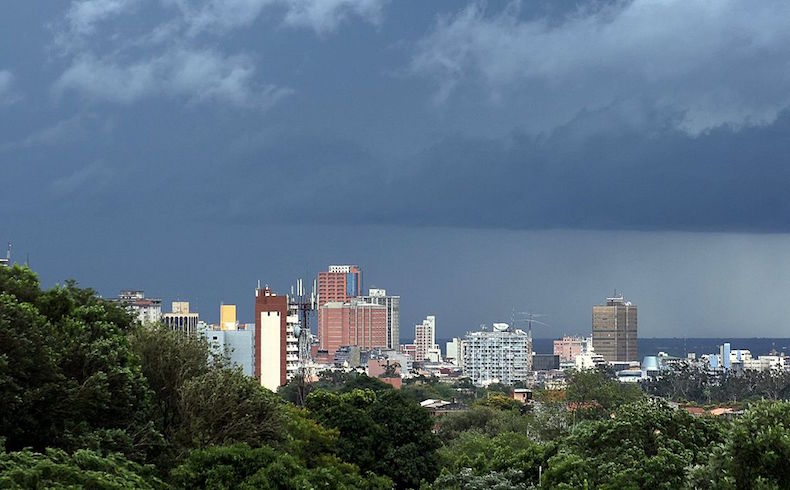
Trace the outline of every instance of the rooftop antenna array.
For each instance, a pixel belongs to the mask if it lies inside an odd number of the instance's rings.
[[[303,279],[298,278],[295,285],[291,287],[291,291],[293,299],[293,303],[297,308],[300,319],[299,342],[299,357],[300,365],[304,366],[305,363],[309,361],[310,356],[311,338],[312,336],[309,322],[310,318],[310,313],[315,310],[316,302],[316,283],[314,279],[312,289],[309,295],[306,292]]]
[[[512,323],[515,328],[516,321],[522,321],[527,323],[529,337],[532,338],[532,324],[535,323],[543,326],[550,327],[550,325],[542,321],[535,319],[538,318],[545,317],[548,315],[535,313],[527,311],[517,311],[516,312],[514,308],[512,315]]]

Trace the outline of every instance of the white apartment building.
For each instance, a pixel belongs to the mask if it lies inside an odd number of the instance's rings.
[[[415,348],[414,361],[419,362],[429,360],[434,362],[438,362],[437,356],[440,358],[440,352],[439,347],[436,343],[435,338],[435,316],[430,315],[421,324],[415,325],[415,338],[414,342]]]
[[[459,338],[454,338],[446,343],[445,360],[453,365],[461,367],[463,363],[462,354],[462,340]]]
[[[289,296],[288,309],[288,314],[286,318],[286,377],[289,382],[298,373],[301,366],[299,355],[299,339],[301,328],[298,303],[292,302]]]
[[[123,305],[128,311],[136,317],[141,324],[158,323],[162,318],[162,300],[158,298],[146,298],[143,290],[125,290],[120,292],[118,299],[116,301]]]
[[[511,385],[518,381],[527,382],[531,377],[531,366],[532,340],[530,335],[522,330],[516,329],[505,323],[495,323],[491,331],[484,330],[467,333],[463,342],[463,373],[477,385],[483,385],[495,382]]]

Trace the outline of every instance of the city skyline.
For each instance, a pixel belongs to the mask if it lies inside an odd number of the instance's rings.
[[[434,2],[370,0],[251,0],[243,2],[128,0],[74,0],[43,9],[31,2],[8,1],[0,22],[0,174],[0,244],[11,240],[16,261],[28,260],[47,286],[73,278],[110,298],[123,288],[140,288],[167,301],[183,299],[211,319],[219,302],[238,304],[240,317],[250,322],[250,293],[259,278],[284,292],[297,277],[308,279],[327,264],[358,263],[366,267],[366,283],[402,296],[402,326],[416,323],[433,313],[452,337],[484,322],[508,321],[511,310],[545,313],[547,326],[537,337],[583,334],[589,329],[589,306],[613,288],[623,289],[643,310],[640,334],[647,336],[778,336],[790,330],[790,253],[790,161],[790,105],[783,68],[790,62],[790,6],[777,0],[747,6],[738,1],[646,0],[588,2],[572,0]],[[457,301],[474,293],[474,302]]]
[[[668,241],[661,241],[663,249],[657,257],[641,256],[637,249],[606,262],[583,264],[584,256],[576,257],[562,268],[576,268],[577,282],[546,287],[554,262],[573,241],[574,232],[554,232],[562,238],[552,254],[546,254],[525,265],[505,263],[505,259],[488,257],[468,283],[458,283],[455,265],[433,253],[412,264],[423,268],[429,263],[438,271],[453,271],[424,277],[429,281],[412,282],[412,276],[397,267],[382,269],[381,264],[351,258],[365,267],[368,287],[379,286],[401,296],[401,325],[417,324],[431,311],[441,320],[440,338],[462,335],[465,331],[477,329],[480,323],[508,322],[521,297],[528,294],[534,301],[520,303],[534,312],[548,314],[543,320],[552,327],[535,326],[535,338],[559,337],[565,334],[587,334],[591,328],[590,307],[615,288],[637,301],[643,314],[640,337],[784,337],[784,321],[790,314],[782,300],[783,285],[790,276],[790,267],[782,250],[773,251],[774,262],[761,257],[735,260],[740,251],[756,246],[765,252],[766,247],[752,236],[708,236],[705,248],[683,256],[678,251],[685,247],[667,247]],[[83,284],[91,284],[106,298],[115,297],[120,289],[131,287],[145,290],[147,295],[160,297],[166,305],[177,299],[188,301],[201,316],[215,322],[221,302],[237,305],[240,321],[252,322],[252,302],[248,297],[259,279],[287,292],[296,275],[282,266],[267,277],[249,272],[248,282],[223,275],[219,286],[209,285],[200,280],[200,270],[173,268],[167,279],[155,282],[150,279],[154,262],[133,268],[131,264],[109,263],[107,257],[96,258],[103,267],[94,267],[87,261],[80,274],[53,257],[52,267],[63,271],[60,278],[33,263],[34,270],[41,274],[43,283],[53,285],[70,277]],[[431,291],[446,288],[450,298],[478,285],[502,283],[503,278],[515,284],[504,291],[482,289],[477,293],[487,298],[486,305],[436,302]],[[121,270],[127,279],[106,278],[102,281],[91,281],[98,270]],[[600,233],[597,238],[604,242],[603,250],[584,245],[589,257],[604,257],[609,247]],[[756,312],[742,308],[746,303],[769,301],[776,307]],[[646,247],[656,235],[632,234],[630,239]],[[762,289],[753,282],[758,276],[769,277],[776,288]],[[770,237],[778,250],[785,241],[790,248],[790,240],[775,235]],[[511,233],[511,243],[503,242],[503,248],[515,248],[519,233]],[[633,279],[640,270],[652,271],[655,277]],[[475,232],[467,230],[465,243],[472,248],[481,241],[468,242]],[[708,275],[695,274],[702,264],[712,268]],[[606,288],[598,285],[598,277],[606,278]],[[334,261],[330,260],[315,267],[319,271]],[[191,278],[184,282],[174,281],[177,277]],[[591,268],[590,273],[579,274],[586,268]],[[239,263],[238,270],[250,269]],[[659,266],[668,270],[662,275]],[[670,304],[681,309],[665,308]],[[168,290],[180,292],[170,296]],[[539,284],[529,279],[540,278]],[[419,282],[425,289],[416,288]]]

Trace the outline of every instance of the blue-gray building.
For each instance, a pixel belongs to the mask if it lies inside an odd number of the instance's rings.
[[[729,370],[731,367],[731,347],[730,343],[724,343],[721,350],[721,357],[722,365],[725,370]]]
[[[231,330],[214,330],[208,329],[201,331],[206,337],[214,353],[224,353],[230,360],[233,365],[241,367],[245,375],[254,376],[255,356],[255,349],[254,328]]]

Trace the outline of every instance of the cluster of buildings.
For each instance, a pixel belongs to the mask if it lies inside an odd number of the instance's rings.
[[[115,300],[134,313],[141,323],[162,323],[172,330],[205,337],[215,354],[225,356],[247,374],[256,377],[263,386],[275,390],[297,375],[310,379],[327,370],[357,370],[399,387],[403,378],[424,375],[449,380],[467,378],[480,387],[488,384],[561,386],[569,369],[583,370],[607,366],[615,370],[620,381],[633,382],[656,376],[680,365],[696,367],[712,373],[737,373],[745,371],[790,371],[790,357],[780,353],[756,356],[746,349],[732,349],[730,343],[721,344],[718,352],[677,358],[662,352],[638,360],[638,307],[616,292],[601,304],[593,306],[591,336],[567,336],[553,340],[553,354],[534,353],[531,328],[526,331],[511,323],[494,323],[448,341],[443,352],[436,340],[436,316],[430,315],[414,326],[413,343],[400,344],[400,297],[377,287],[363,291],[363,271],[358,265],[330,265],[326,271],[319,272],[310,294],[306,293],[301,279],[287,294],[279,294],[268,286],[255,288],[254,323],[239,323],[235,304],[220,304],[219,323],[207,325],[186,301],[172,301],[170,311],[162,312],[162,299],[147,297],[142,290],[122,290]],[[0,257],[0,267],[11,266],[11,246],[8,242],[5,257]],[[316,322],[315,335],[311,323],[314,317]]]
[[[429,317],[430,327],[420,327],[423,332],[414,344],[423,356],[403,354],[400,343],[400,296],[388,295],[385,289],[372,288],[363,294],[363,272],[357,265],[331,265],[326,272],[320,272],[309,296],[300,279],[289,294],[279,294],[268,286],[255,288],[254,323],[239,323],[235,304],[220,304],[220,318],[218,324],[208,324],[200,319],[199,314],[190,310],[189,302],[176,301],[171,304],[171,311],[162,313],[162,299],[148,297],[140,290],[123,290],[115,300],[134,314],[141,323],[162,323],[174,330],[206,338],[215,354],[225,355],[248,375],[256,377],[264,387],[275,390],[297,375],[314,378],[322,371],[336,369],[368,370],[395,385],[412,370],[412,360],[439,355],[435,340],[435,318]],[[310,327],[314,317],[317,324],[315,335]]]
[[[400,297],[379,288],[363,289],[363,271],[358,265],[332,265],[318,275],[308,295],[301,280],[286,294],[280,294],[268,286],[255,288],[254,323],[239,323],[235,304],[220,304],[218,324],[206,324],[186,301],[172,301],[170,311],[163,312],[161,299],[148,297],[141,290],[123,290],[115,300],[134,313],[141,323],[162,323],[172,330],[205,337],[215,354],[224,356],[267,388],[275,390],[299,374],[313,380],[324,370],[351,370],[363,372],[399,387],[403,378],[422,375],[448,380],[467,378],[479,386],[498,383],[514,386],[562,386],[568,369],[582,370],[608,366],[614,369],[622,382],[633,382],[656,376],[680,364],[693,365],[713,372],[768,371],[790,371],[790,357],[774,353],[757,357],[744,349],[732,349],[727,342],[715,353],[679,358],[662,353],[638,360],[638,307],[617,293],[592,308],[591,336],[567,336],[554,340],[552,354],[534,353],[531,329],[517,328],[516,323],[494,323],[448,341],[443,352],[436,340],[436,316],[430,315],[414,326],[413,342],[400,344]],[[10,245],[5,259],[0,258],[0,266],[10,265]]]
[[[775,352],[765,355],[754,356],[749,349],[732,349],[730,342],[724,342],[719,348],[718,352],[699,355],[695,353],[688,353],[685,357],[679,358],[660,352],[654,356],[646,356],[641,364],[642,377],[637,379],[659,376],[664,372],[683,366],[696,368],[712,374],[739,374],[745,371],[768,372],[790,372],[790,356]]]
[[[246,324],[237,322],[236,305],[221,304],[219,324],[206,324],[191,310],[188,302],[178,301],[172,303],[170,312],[162,313],[162,299],[146,297],[143,291],[130,290],[121,292],[116,300],[135,313],[141,323],[161,322],[172,329],[189,334],[205,336],[214,351],[226,355],[246,373],[257,378],[263,386],[275,390],[297,375],[310,379],[327,370],[354,370],[368,373],[398,386],[403,378],[418,375],[433,376],[448,380],[467,378],[480,387],[492,383],[532,386],[536,384],[561,383],[568,368],[589,369],[608,363],[625,370],[637,367],[637,307],[620,296],[609,297],[604,304],[593,307],[591,338],[567,337],[554,341],[554,354],[534,353],[531,331],[506,323],[494,323],[448,341],[444,353],[436,341],[436,316],[430,315],[414,327],[413,343],[400,344],[400,296],[388,294],[385,289],[372,288],[363,293],[363,272],[358,265],[331,265],[327,271],[320,272],[308,296],[300,279],[289,294],[279,294],[268,286],[255,288],[254,322]],[[309,323],[316,318],[315,335]]]

